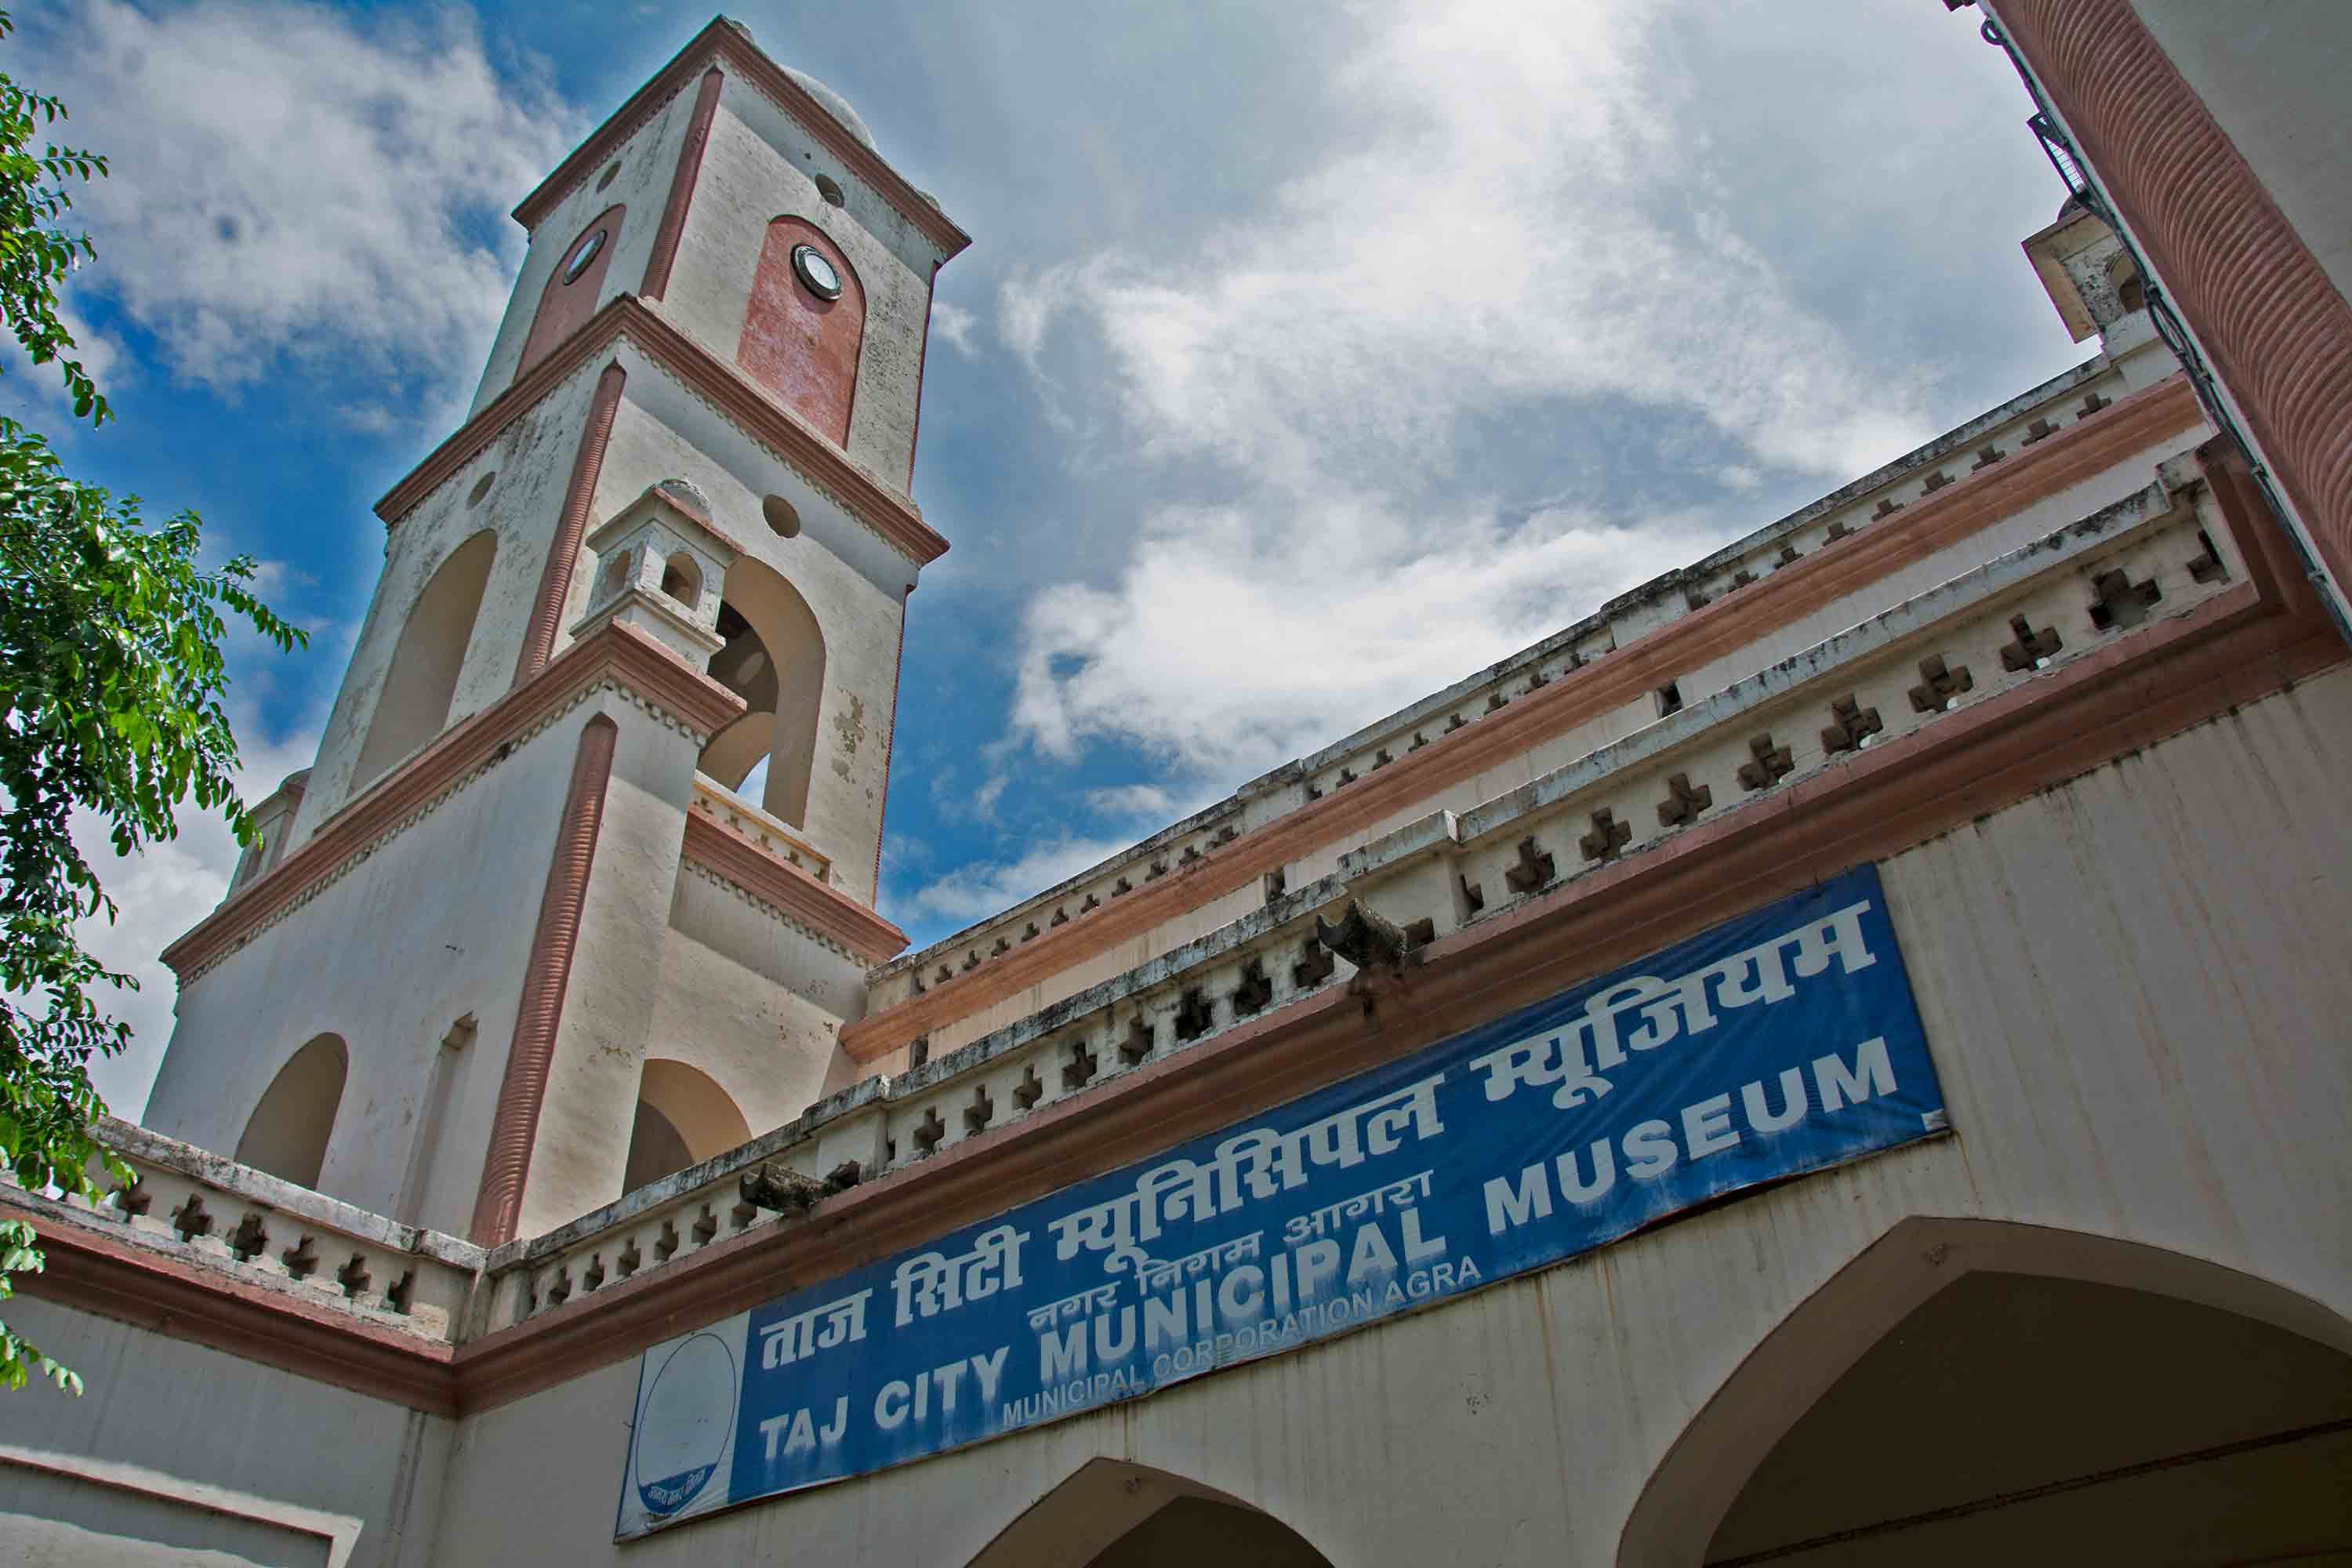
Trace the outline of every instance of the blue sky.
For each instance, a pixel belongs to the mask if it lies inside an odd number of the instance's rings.
[[[2029,107],[2002,58],[1935,0],[1592,0],[1551,8],[1493,0],[1135,6],[867,0],[737,7],[765,49],[843,92],[898,170],[938,196],[976,242],[941,274],[914,491],[952,548],[911,601],[882,904],[920,942],[1075,871],[1255,775],[1574,619],[1606,597],[1765,522],[2078,360],[2017,248],[2063,195],[2022,126]],[[275,601],[314,630],[300,658],[240,649],[236,710],[256,796],[309,760],[382,557],[373,501],[449,431],[475,385],[522,242],[506,209],[709,17],[677,6],[572,4],[438,6],[80,0],[21,16],[6,69],[68,99],[71,141],[111,153],[116,171],[79,208],[100,248],[68,299],[121,423],[70,435],[54,394],[11,365],[0,406],[56,435],[79,475],[206,518],[208,540],[263,559]],[[144,977],[135,1051],[100,1075],[119,1110],[136,1113],[168,1030],[171,982],[152,955],[217,900],[235,853],[216,827],[192,822],[181,840],[110,879],[127,911],[104,949]]]

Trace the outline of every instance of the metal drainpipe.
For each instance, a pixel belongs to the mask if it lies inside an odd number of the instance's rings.
[[[2286,538],[2315,594],[2347,643],[2352,643],[2352,623],[2329,578],[2300,532],[2287,522],[2288,510],[2259,453],[2221,395],[2220,384],[2123,222],[2069,137],[2028,65],[1995,18],[1988,14],[1979,29],[1985,42],[2004,51],[2036,108],[2028,123],[2065,186],[2113,230],[2139,273],[2152,321],[2162,340],[2179,360],[2210,422],[2231,439],[2242,455],[2281,533]],[[1976,0],[1946,0],[1949,10],[1974,4]]]

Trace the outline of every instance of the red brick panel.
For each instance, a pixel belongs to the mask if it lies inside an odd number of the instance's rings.
[[[845,447],[866,310],[863,287],[840,249],[806,220],[784,216],[770,224],[737,353],[738,363],[752,379],[772,391],[823,436]],[[828,301],[818,297],[796,277],[791,259],[795,247],[809,244],[831,263],[843,282],[840,298]]]

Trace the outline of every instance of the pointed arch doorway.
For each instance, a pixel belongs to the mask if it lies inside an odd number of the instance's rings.
[[[1294,1530],[1260,1508],[1176,1475],[1122,1461],[1097,1458],[1082,1467],[1016,1520],[971,1562],[971,1568],[1332,1568],[1329,1560]]]
[[[2004,1563],[2160,1563],[2189,1567],[2352,1561],[2352,1321],[2282,1285],[2177,1252],[2093,1235],[2000,1221],[1913,1219],[1895,1226],[1791,1312],[1716,1393],[1653,1473],[1621,1538],[1620,1568],[1862,1568]]]

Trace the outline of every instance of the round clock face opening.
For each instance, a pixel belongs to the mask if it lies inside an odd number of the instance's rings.
[[[605,244],[607,237],[607,229],[600,227],[580,243],[565,265],[562,280],[566,285],[573,282],[591,264]]]
[[[818,297],[828,301],[837,300],[843,292],[843,283],[839,273],[831,262],[812,246],[802,244],[793,248],[791,258],[793,271],[804,287]]]

